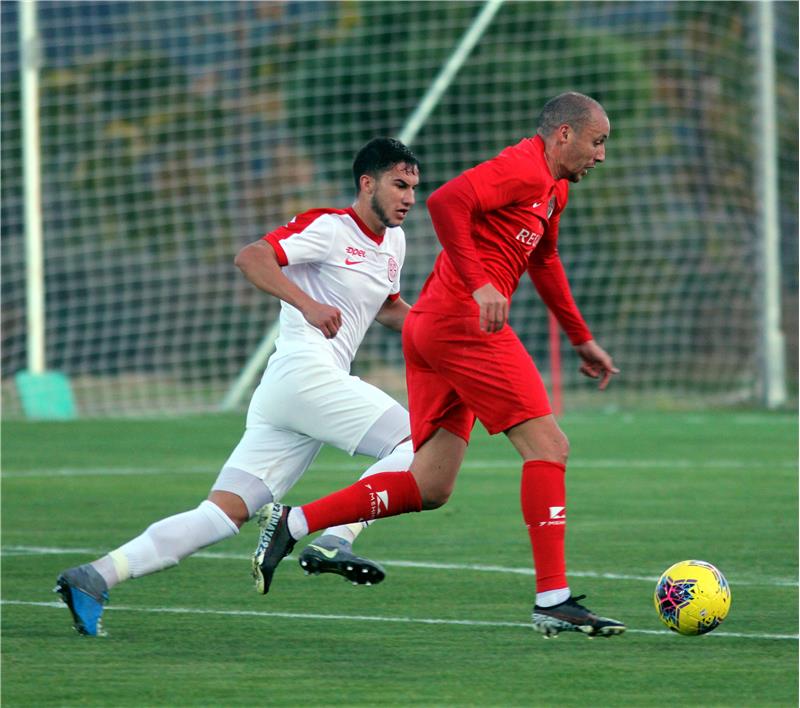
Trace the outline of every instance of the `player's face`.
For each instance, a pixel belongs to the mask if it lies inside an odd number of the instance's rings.
[[[395,227],[402,224],[408,212],[415,202],[415,189],[420,180],[417,166],[411,166],[403,162],[395,165],[381,175],[374,185],[370,201],[370,206],[376,217],[384,227]]]
[[[605,160],[605,144],[610,132],[610,125],[607,117],[601,110],[595,110],[590,119],[579,132],[570,129],[561,156],[562,177],[576,183],[598,164]]]

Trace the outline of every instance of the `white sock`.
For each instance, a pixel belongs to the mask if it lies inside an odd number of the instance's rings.
[[[569,599],[571,593],[569,587],[547,591],[536,594],[536,604],[540,607],[551,607],[562,603]]]
[[[362,521],[351,524],[332,527],[328,529],[316,539],[317,544],[326,547],[343,547],[349,550],[356,537],[369,525],[373,523],[373,519],[368,521]]]
[[[195,509],[166,518],[151,525],[140,535],[92,564],[104,578],[110,588],[122,581],[147,575],[175,565],[181,560],[202,548],[237,534],[239,529],[220,508],[206,499]]]
[[[292,507],[289,512],[287,519],[287,525],[289,533],[295,540],[298,540],[309,534],[309,532],[307,520],[301,507]]]
[[[414,457],[412,441],[408,440],[397,445],[389,455],[377,461],[363,473],[360,480],[379,472],[408,470]],[[375,521],[370,520],[354,524],[342,525],[327,528],[322,535],[333,535],[351,544],[362,531]]]
[[[118,569],[119,561],[115,561],[110,553],[100,558],[90,564],[94,567],[106,582],[108,588],[112,587],[128,577],[128,574],[124,567]]]

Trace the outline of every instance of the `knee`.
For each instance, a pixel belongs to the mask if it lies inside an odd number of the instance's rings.
[[[431,510],[439,508],[445,505],[451,496],[453,489],[453,485],[434,485],[420,490],[422,501],[422,510]]]
[[[570,449],[569,439],[562,432],[555,442],[555,446],[554,453],[557,459],[555,460],[562,464],[566,464],[568,460]]]
[[[208,500],[215,504],[228,518],[237,528],[241,528],[244,523],[250,518],[250,515],[247,506],[240,496],[232,493],[219,490],[214,490],[208,495]]]
[[[559,430],[545,441],[540,441],[535,450],[535,458],[567,465],[570,449],[569,441],[566,435]]]

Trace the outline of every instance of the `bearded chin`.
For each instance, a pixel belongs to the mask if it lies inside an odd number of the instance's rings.
[[[394,227],[398,225],[396,223],[392,223],[380,204],[374,194],[371,200],[371,207],[374,212],[383,225],[387,227]]]

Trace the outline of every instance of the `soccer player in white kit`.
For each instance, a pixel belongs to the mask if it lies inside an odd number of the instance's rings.
[[[363,474],[407,468],[413,456],[407,410],[381,390],[349,374],[350,365],[367,330],[374,320],[399,332],[410,307],[400,296],[400,273],[405,255],[405,238],[401,225],[414,202],[419,176],[419,161],[405,145],[391,138],[375,138],[359,150],[352,167],[358,196],[351,207],[344,209],[316,209],[304,213],[241,250],[234,261],[253,285],[281,300],[280,337],[260,383],[251,399],[244,435],[223,466],[207,499],[194,509],[154,522],[139,536],[94,561],[60,573],[55,588],[71,611],[74,627],[81,635],[103,636],[102,617],[109,590],[118,583],[169,568],[200,549],[237,534],[241,526],[267,504],[280,500],[305,472],[326,442],[351,454],[366,454],[379,460]],[[364,524],[330,528],[301,554],[300,563],[308,572],[333,572],[362,584],[381,582],[385,574],[378,564],[353,554],[351,545]],[[265,593],[267,587],[254,564],[256,588]]]

